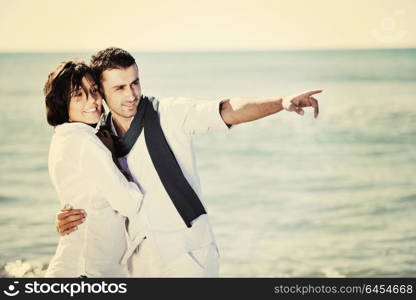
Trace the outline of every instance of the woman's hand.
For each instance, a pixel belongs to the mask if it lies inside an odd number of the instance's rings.
[[[103,130],[98,131],[96,135],[101,141],[110,151],[112,153],[112,157],[113,161],[118,168],[128,181],[133,181],[133,180],[130,176],[121,166],[116,155],[115,145],[112,137],[109,131],[105,129],[101,129]]]
[[[96,135],[101,141],[108,149],[112,154],[114,157],[115,155],[115,147],[113,139],[109,131],[104,129],[102,129],[98,131]]]
[[[105,129],[102,129],[97,132],[97,136],[110,152],[111,152],[113,161],[120,171],[121,170],[122,170],[116,155],[115,145],[112,137],[109,131]]]

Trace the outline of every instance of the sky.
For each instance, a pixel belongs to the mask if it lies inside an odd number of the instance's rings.
[[[116,46],[132,51],[210,51],[320,49],[400,48],[416,47],[416,0],[269,0],[210,0],[206,1],[192,0],[119,0],[115,1],[75,0],[68,1],[30,0],[0,0],[0,52],[41,52],[92,51],[110,46]]]

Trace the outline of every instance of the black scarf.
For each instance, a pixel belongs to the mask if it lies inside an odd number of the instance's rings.
[[[139,103],[136,114],[132,121],[130,127],[123,137],[118,137],[112,134],[114,142],[117,156],[120,157],[127,155],[130,151],[144,128],[145,134],[145,142],[154,166],[163,185],[166,191],[188,228],[191,227],[191,222],[202,214],[207,214],[199,198],[185,177],[171,149],[168,144],[161,127],[158,112],[158,101],[153,97],[144,97],[142,96]],[[111,114],[109,114],[103,127],[111,132]]]

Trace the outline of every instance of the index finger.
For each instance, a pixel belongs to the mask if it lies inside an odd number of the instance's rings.
[[[320,93],[324,90],[311,90],[313,91],[309,91],[305,93],[304,94],[304,95],[309,96]]]

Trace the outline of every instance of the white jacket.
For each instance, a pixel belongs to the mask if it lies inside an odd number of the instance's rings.
[[[127,276],[125,265],[121,265],[120,261],[126,250],[127,243],[126,236],[125,217],[132,217],[137,213],[143,196],[136,184],[127,181],[112,161],[112,157],[110,152],[95,135],[96,129],[86,124],[75,122],[57,126],[51,142],[49,156],[49,173],[53,184],[57,191],[61,206],[67,203],[71,204],[74,208],[83,209],[87,212],[86,222],[78,226],[78,230],[68,235],[61,237],[55,254],[46,272],[46,277],[78,277],[82,275],[89,277],[122,277]]]

